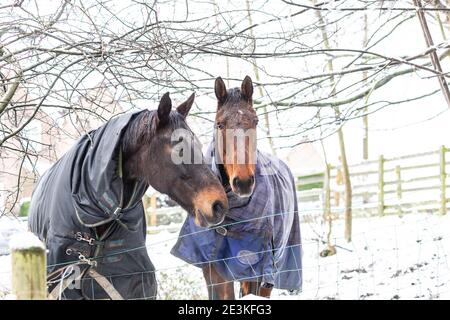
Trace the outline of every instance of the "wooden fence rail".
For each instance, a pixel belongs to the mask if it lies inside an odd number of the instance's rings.
[[[403,206],[410,209],[415,206],[428,206],[429,210],[437,211],[443,214],[447,213],[449,200],[447,196],[447,190],[450,186],[447,180],[450,172],[447,168],[450,163],[446,159],[446,155],[450,150],[442,145],[439,150],[390,158],[380,155],[377,160],[370,160],[350,165],[349,167],[354,199],[363,198],[363,202],[375,204],[377,213],[381,216],[385,215],[387,209],[392,209],[399,214],[403,213]],[[338,190],[333,190],[333,183],[328,184],[329,190],[316,189],[317,194],[331,194],[342,193]],[[332,166],[331,181],[335,181],[338,176],[339,166]],[[316,185],[322,176],[316,174],[317,181],[311,181],[311,175],[307,175],[309,184]],[[302,175],[298,178],[300,185],[303,180]],[[301,193],[308,190],[302,188],[299,195],[302,199]],[[324,204],[327,200],[322,200]],[[340,205],[335,203],[335,207]]]

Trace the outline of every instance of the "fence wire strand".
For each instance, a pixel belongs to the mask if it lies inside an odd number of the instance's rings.
[[[316,285],[306,284],[299,296],[293,296],[300,298],[310,292],[314,292],[313,298],[319,298],[321,291],[334,288],[334,295],[328,295],[324,298],[339,298],[344,293],[347,274],[353,273],[342,268],[348,264],[354,264],[356,272],[356,289],[356,298],[365,299],[382,294],[381,283],[392,283],[393,279],[395,294],[390,298],[398,299],[407,289],[411,289],[411,285],[403,285],[404,280],[401,275],[407,275],[410,271],[401,264],[404,255],[409,255],[415,251],[417,252],[416,265],[419,278],[423,278],[424,272],[420,266],[426,263],[422,259],[423,246],[430,245],[434,247],[433,253],[436,257],[434,283],[435,291],[430,293],[430,297],[439,297],[444,291],[440,289],[446,286],[450,278],[450,274],[444,242],[449,240],[449,234],[432,234],[433,228],[442,226],[441,220],[430,224],[430,217],[426,216],[415,221],[415,225],[404,224],[382,225],[363,232],[353,233],[353,240],[346,249],[352,257],[341,257],[339,253],[329,258],[323,258],[319,257],[321,246],[325,242],[320,238],[304,242],[300,246],[315,246],[315,254],[316,264],[310,261],[301,268],[297,265],[297,269],[284,271],[274,270],[280,272],[289,272],[296,271],[306,273],[316,274]],[[387,234],[393,235],[393,248],[382,248],[381,254],[392,255],[394,260],[392,265],[394,273],[386,273],[383,277],[377,276],[375,266],[377,261],[375,249],[370,250],[368,255],[360,250],[362,242],[364,248],[370,248],[372,244],[369,239],[369,235],[376,235],[382,227]],[[173,271],[177,274],[179,269],[190,268],[190,264],[184,263],[184,265],[164,267],[141,272],[107,276],[112,279],[123,276],[131,276],[140,274],[151,273],[161,274]],[[414,229],[417,234],[406,242],[402,239],[402,246],[399,237],[402,233],[398,229]],[[259,274],[254,269],[252,275],[242,278],[236,277],[229,268],[235,282],[255,280],[267,274]],[[131,250],[146,249],[165,243],[170,243],[177,238],[170,238]],[[331,267],[335,268],[335,280],[321,279],[321,275]],[[415,297],[423,297],[422,283],[419,279],[417,284]],[[238,258],[234,256],[228,258],[212,260],[208,263],[222,262],[228,267],[227,260]],[[206,281],[200,278],[195,284],[199,288],[207,289]],[[157,296],[146,296],[141,299],[158,298],[167,298],[159,291]],[[345,237],[333,236],[334,244],[338,244]],[[167,292],[167,285],[158,280],[162,292]],[[305,223],[301,226],[315,229],[311,223]],[[230,283],[225,281],[209,285],[214,286]],[[288,250],[300,245],[285,246]],[[208,230],[192,233],[192,235],[198,235]],[[259,254],[267,252],[266,249],[252,254]],[[126,250],[114,254],[119,254],[131,251]],[[439,269],[443,263],[444,270]],[[372,289],[367,291],[367,286]],[[283,214],[279,213],[272,216]],[[251,221],[255,219],[247,219]]]
[[[332,256],[324,258],[319,255],[323,246],[327,243],[325,235],[325,223],[317,224],[314,219],[303,219],[301,226],[303,243],[284,247],[283,250],[290,250],[301,245],[303,252],[303,266],[296,265],[296,270],[274,270],[274,272],[281,272],[303,271],[304,283],[301,293],[292,298],[319,298],[332,299],[348,296],[350,288],[357,299],[365,299],[386,294],[383,287],[388,287],[394,290],[391,299],[401,298],[403,294],[410,294],[414,285],[415,298],[426,297],[424,290],[428,290],[428,297],[438,297],[449,291],[450,271],[447,257],[449,234],[445,229],[440,233],[435,232],[436,228],[442,227],[444,216],[426,215],[414,218],[413,223],[373,224],[370,219],[388,219],[394,216],[376,217],[365,217],[357,220],[369,219],[370,229],[352,233],[352,243],[346,243],[344,236],[333,234],[333,244],[341,251]],[[146,274],[155,273],[159,289],[156,296],[149,296],[143,291],[144,299],[157,298],[163,299],[177,297],[174,293],[168,294],[172,288],[171,277],[184,277],[200,264],[183,263],[179,265],[171,265],[151,270],[119,274],[103,275],[112,282],[119,277],[141,276],[142,283]],[[180,237],[172,237],[140,246],[96,257],[92,261],[139,250],[149,250],[171,244]],[[208,287],[200,272],[199,276],[189,283],[191,296],[203,298]],[[267,274],[260,274],[255,270],[245,278],[239,278],[229,269],[235,282],[255,280]],[[223,226],[227,227],[256,220],[283,215],[288,213],[277,213],[261,217],[256,217],[241,221],[232,222]],[[392,248],[377,247],[378,234],[392,240]],[[393,259],[388,266],[377,266],[380,260],[380,254]],[[222,262],[228,267],[227,262],[238,257],[237,256],[211,260],[206,263]],[[313,208],[300,210],[299,214],[304,217],[313,212],[320,212],[320,209]],[[415,272],[418,277],[413,284],[404,285],[405,279]],[[213,227],[181,236],[200,236],[204,232],[208,232],[218,227]],[[91,281],[91,294],[95,298],[94,277],[79,281]],[[48,265],[49,268],[69,265],[77,261]],[[273,249],[249,253],[242,256],[267,253]],[[229,280],[209,285],[211,286],[229,283]],[[363,204],[354,204],[353,209],[364,207]],[[60,279],[47,282],[51,285],[60,282]],[[279,292],[277,298],[290,296]],[[182,297],[189,298],[189,293],[184,292]],[[428,277],[433,281],[431,291]],[[414,255],[415,264],[408,257]],[[404,263],[412,263],[408,268]],[[347,269],[350,265],[354,269]],[[4,275],[10,271],[3,271]],[[322,217],[316,214],[317,218]]]

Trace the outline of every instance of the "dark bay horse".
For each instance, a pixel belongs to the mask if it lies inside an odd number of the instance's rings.
[[[167,92],[161,99],[157,110],[152,111],[146,110],[114,117],[104,125],[80,138],[72,148],[41,177],[32,195],[29,218],[29,228],[46,243],[48,251],[47,263],[50,280],[50,294],[53,298],[78,299],[143,299],[156,297],[157,287],[153,266],[146,251],[146,225],[142,198],[149,185],[162,193],[167,194],[184,208],[199,226],[211,226],[222,222],[228,209],[228,201],[220,182],[205,163],[174,163],[173,152],[178,142],[171,138],[175,130],[183,130],[186,138],[195,139],[194,135],[187,125],[185,119],[194,101],[194,94],[173,111],[170,97]],[[190,143],[193,153],[202,154],[197,144]]]
[[[295,182],[292,173],[286,164],[274,156],[258,151],[256,130],[259,119],[253,106],[253,86],[251,78],[246,76],[240,87],[228,90],[220,77],[215,80],[215,93],[217,100],[217,108],[213,141],[206,156],[211,162],[211,167],[221,181],[228,198],[229,210],[223,223],[209,230],[199,229],[189,217],[182,228],[178,242],[172,250],[172,254],[186,261],[202,268],[207,283],[209,299],[234,299],[234,282],[238,281],[241,285],[241,295],[252,294],[269,297],[273,288],[300,291],[302,281],[301,242]]]

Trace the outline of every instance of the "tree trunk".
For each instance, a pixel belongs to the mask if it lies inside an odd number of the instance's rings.
[[[345,239],[349,242],[351,241],[352,227],[352,191],[350,177],[347,160],[346,153],[343,130],[341,125],[337,132],[338,136],[342,168],[343,172],[345,189],[345,211],[344,215],[345,221],[345,228],[344,235]],[[316,10],[315,13],[318,19],[323,41],[324,43],[325,49],[330,49],[329,39],[326,30],[326,22],[322,15],[320,10]],[[331,95],[334,96],[336,89],[336,84],[334,76],[331,76],[330,79],[332,87]],[[329,59],[327,64],[329,72],[333,72],[334,70],[333,63],[332,59]],[[340,118],[340,111],[338,107],[335,107],[334,110],[335,110],[336,118]],[[315,4],[315,0],[311,1],[316,5]]]
[[[369,142],[368,121],[368,97],[365,101],[365,105],[363,111],[364,112],[363,119],[364,136],[363,137],[363,158],[364,160],[368,160],[369,156]],[[366,49],[368,40],[368,31],[367,14],[365,14],[364,17],[364,33],[363,48]],[[367,82],[368,72],[364,70],[363,75],[363,83],[366,84]],[[366,96],[369,97],[370,95]]]
[[[345,191],[345,228],[344,235],[345,239],[349,242],[351,241],[352,229],[352,192],[349,169],[346,156],[346,152],[343,132],[341,127],[338,131],[339,143],[341,158],[341,162],[343,171]]]

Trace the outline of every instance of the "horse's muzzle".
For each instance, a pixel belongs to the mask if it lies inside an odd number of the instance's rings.
[[[253,192],[253,191],[255,184],[255,179],[253,175],[246,179],[242,179],[238,177],[234,177],[232,181],[233,192],[242,197],[246,196],[250,196]]]
[[[212,205],[210,212],[210,214],[207,214],[200,209],[197,209],[197,213],[198,219],[196,219],[202,227],[212,227],[221,224],[224,220],[228,210],[227,204],[225,204],[217,199]]]

